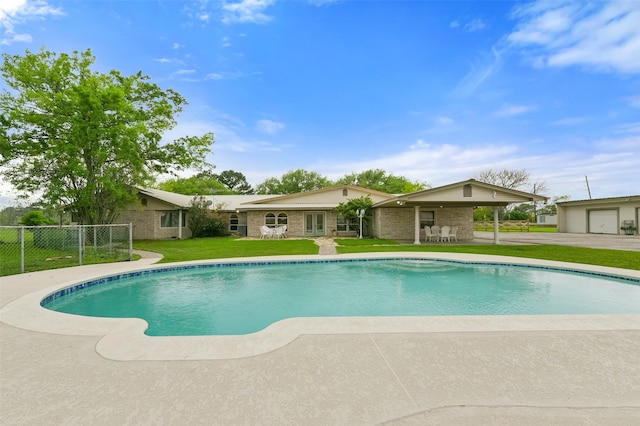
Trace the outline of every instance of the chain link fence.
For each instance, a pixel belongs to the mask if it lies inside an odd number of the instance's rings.
[[[132,260],[132,224],[115,224],[113,225],[79,225],[57,226],[0,226],[0,276],[78,265]]]

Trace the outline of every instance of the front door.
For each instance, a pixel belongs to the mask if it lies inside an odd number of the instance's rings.
[[[305,236],[321,236],[325,235],[325,212],[306,212],[304,216],[305,218],[304,228],[305,230]]]

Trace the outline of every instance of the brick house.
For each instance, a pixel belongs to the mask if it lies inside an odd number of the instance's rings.
[[[365,234],[373,237],[400,240],[411,240],[420,244],[422,230],[425,225],[458,226],[458,240],[473,240],[473,209],[477,206],[492,206],[496,208],[513,203],[544,201],[545,197],[488,184],[471,179],[448,185],[407,194],[395,195],[350,185],[335,186],[318,190],[286,195],[214,195],[205,196],[211,207],[228,226],[228,233],[260,238],[260,227],[264,225],[271,227],[283,224],[287,225],[287,236],[292,237],[308,237],[329,236],[335,233],[339,236],[356,236],[359,226],[344,219],[334,211],[339,203],[368,195],[373,201],[372,216]],[[134,226],[134,239],[190,238],[187,211],[194,197],[152,189],[140,189],[138,195],[139,203],[121,214],[118,222],[132,222]]]

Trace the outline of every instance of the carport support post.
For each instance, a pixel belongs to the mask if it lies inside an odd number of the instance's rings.
[[[499,243],[499,208],[498,206],[494,206],[494,244],[498,245]]]
[[[418,206],[414,206],[414,244],[420,244],[420,207]]]

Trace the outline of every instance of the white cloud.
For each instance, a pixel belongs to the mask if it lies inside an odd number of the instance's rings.
[[[266,119],[262,119],[257,121],[256,125],[256,129],[261,132],[267,134],[271,135],[276,134],[285,129],[284,123],[274,121]]]
[[[531,111],[535,109],[535,108],[531,106],[521,105],[508,105],[499,110],[494,112],[493,115],[500,117],[509,117],[523,114]]]
[[[455,96],[465,97],[471,95],[483,82],[489,78],[501,68],[502,64],[501,53],[493,47],[491,56],[485,55],[480,64],[471,64],[471,69],[463,79],[458,84],[452,93]]]
[[[454,120],[448,117],[444,116],[437,116],[435,119],[436,123],[440,125],[450,125],[454,123]]]
[[[44,0],[2,0],[0,3],[0,29],[4,29],[0,44],[10,44],[14,42],[30,42],[32,39],[29,34],[21,34],[16,32],[16,27],[26,22],[33,20],[41,20],[48,16],[58,16],[63,15],[62,9],[51,6]]]
[[[522,52],[535,66],[554,67],[563,67],[577,65],[604,72],[640,73],[640,1],[574,2],[541,0],[533,3],[527,3],[514,9],[512,17],[518,20],[515,31],[508,35],[507,40],[514,48],[522,48]]]
[[[640,108],[640,93],[639,95],[627,97],[626,99],[629,103],[630,106],[634,108]]]
[[[238,2],[227,2],[222,5],[223,13],[224,11],[223,23],[264,23],[269,21],[273,18],[265,14],[264,10],[274,3],[275,0],[241,0]]]
[[[239,72],[222,72],[210,73],[206,75],[205,79],[210,80],[224,80],[240,78],[240,77],[244,76],[244,73],[237,71]]]
[[[573,126],[581,124],[591,120],[591,118],[589,117],[566,117],[568,118],[564,118],[553,121],[549,124],[559,126]]]
[[[459,21],[455,20],[453,21],[449,24],[450,29],[451,28],[458,28],[460,25]]]
[[[487,22],[479,18],[474,18],[476,19],[473,19],[464,26],[465,31],[472,32],[480,31],[481,30],[487,27]]]

